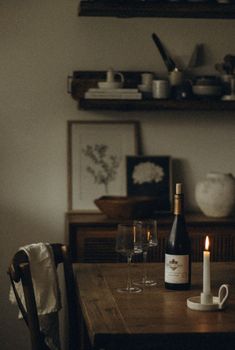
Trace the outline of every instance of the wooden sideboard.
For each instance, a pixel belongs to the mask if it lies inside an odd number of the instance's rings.
[[[115,220],[107,219],[103,214],[92,214],[66,213],[66,240],[70,247],[72,256],[74,262],[82,261],[83,262],[116,262],[118,258],[115,252],[115,234],[120,220]],[[235,217],[219,219],[209,218],[201,214],[186,214],[186,221],[192,244],[192,261],[201,261],[206,233],[209,235],[211,243],[211,261],[235,261]],[[171,227],[173,215],[162,215],[157,218],[158,222],[159,244],[156,250],[150,254],[150,261],[164,261],[164,257],[165,241]]]

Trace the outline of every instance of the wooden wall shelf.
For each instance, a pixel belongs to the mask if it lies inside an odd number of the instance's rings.
[[[235,111],[235,101],[229,101],[229,102],[213,100],[155,100],[117,100],[88,100],[83,98],[79,100],[79,108],[85,110],[107,110],[126,111],[137,110],[142,111],[171,110],[178,110],[185,111],[189,110],[220,111]]]
[[[115,17],[125,18],[134,17],[151,17],[184,18],[208,18],[235,19],[235,3],[225,4],[220,4],[211,1],[203,3],[197,2],[196,3],[188,2],[167,3],[166,0],[152,2],[148,1],[144,2],[139,0],[135,1],[116,1],[108,0],[110,1],[88,0],[80,1],[78,16]]]
[[[175,111],[183,110],[188,111],[192,110],[207,111],[235,111],[235,101],[222,101],[219,99],[198,99],[176,100],[172,99],[164,100],[149,99],[135,100],[109,100],[85,99],[84,96],[85,92],[91,87],[97,87],[97,82],[101,80],[105,80],[106,75],[106,71],[75,71],[72,77],[69,77],[68,87],[68,91],[75,100],[78,101],[78,108],[85,110],[108,110],[125,111],[138,110],[142,111],[171,110],[177,110]],[[125,87],[136,87],[141,81],[141,72],[133,71],[130,72],[122,71],[125,77]]]

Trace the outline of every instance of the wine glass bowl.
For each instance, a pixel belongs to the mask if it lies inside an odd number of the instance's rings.
[[[126,287],[118,288],[117,291],[121,293],[138,293],[142,291],[142,289],[138,287],[132,285],[130,274],[130,267],[133,255],[140,254],[143,252],[142,247],[142,238],[141,231],[136,227],[138,226],[134,223],[130,224],[119,224],[116,236],[116,241],[115,248],[116,252],[126,257],[128,265],[128,270],[127,283]]]

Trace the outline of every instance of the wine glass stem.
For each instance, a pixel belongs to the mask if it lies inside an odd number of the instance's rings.
[[[231,81],[231,93],[232,95],[235,94],[235,78],[232,78]]]
[[[127,260],[128,267],[127,282],[127,290],[130,290],[132,286],[132,284],[130,272],[130,268],[132,259],[132,255],[128,255]]]
[[[143,251],[143,256],[144,270],[143,281],[145,282],[147,279],[147,265],[146,267],[147,259],[147,251]]]

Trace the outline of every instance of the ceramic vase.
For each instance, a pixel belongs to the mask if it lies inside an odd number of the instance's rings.
[[[206,179],[200,182],[196,185],[195,192],[195,198],[198,205],[201,210],[206,216],[215,217],[226,217],[232,214],[235,204],[235,179],[232,174],[214,173],[211,172],[206,175]]]

